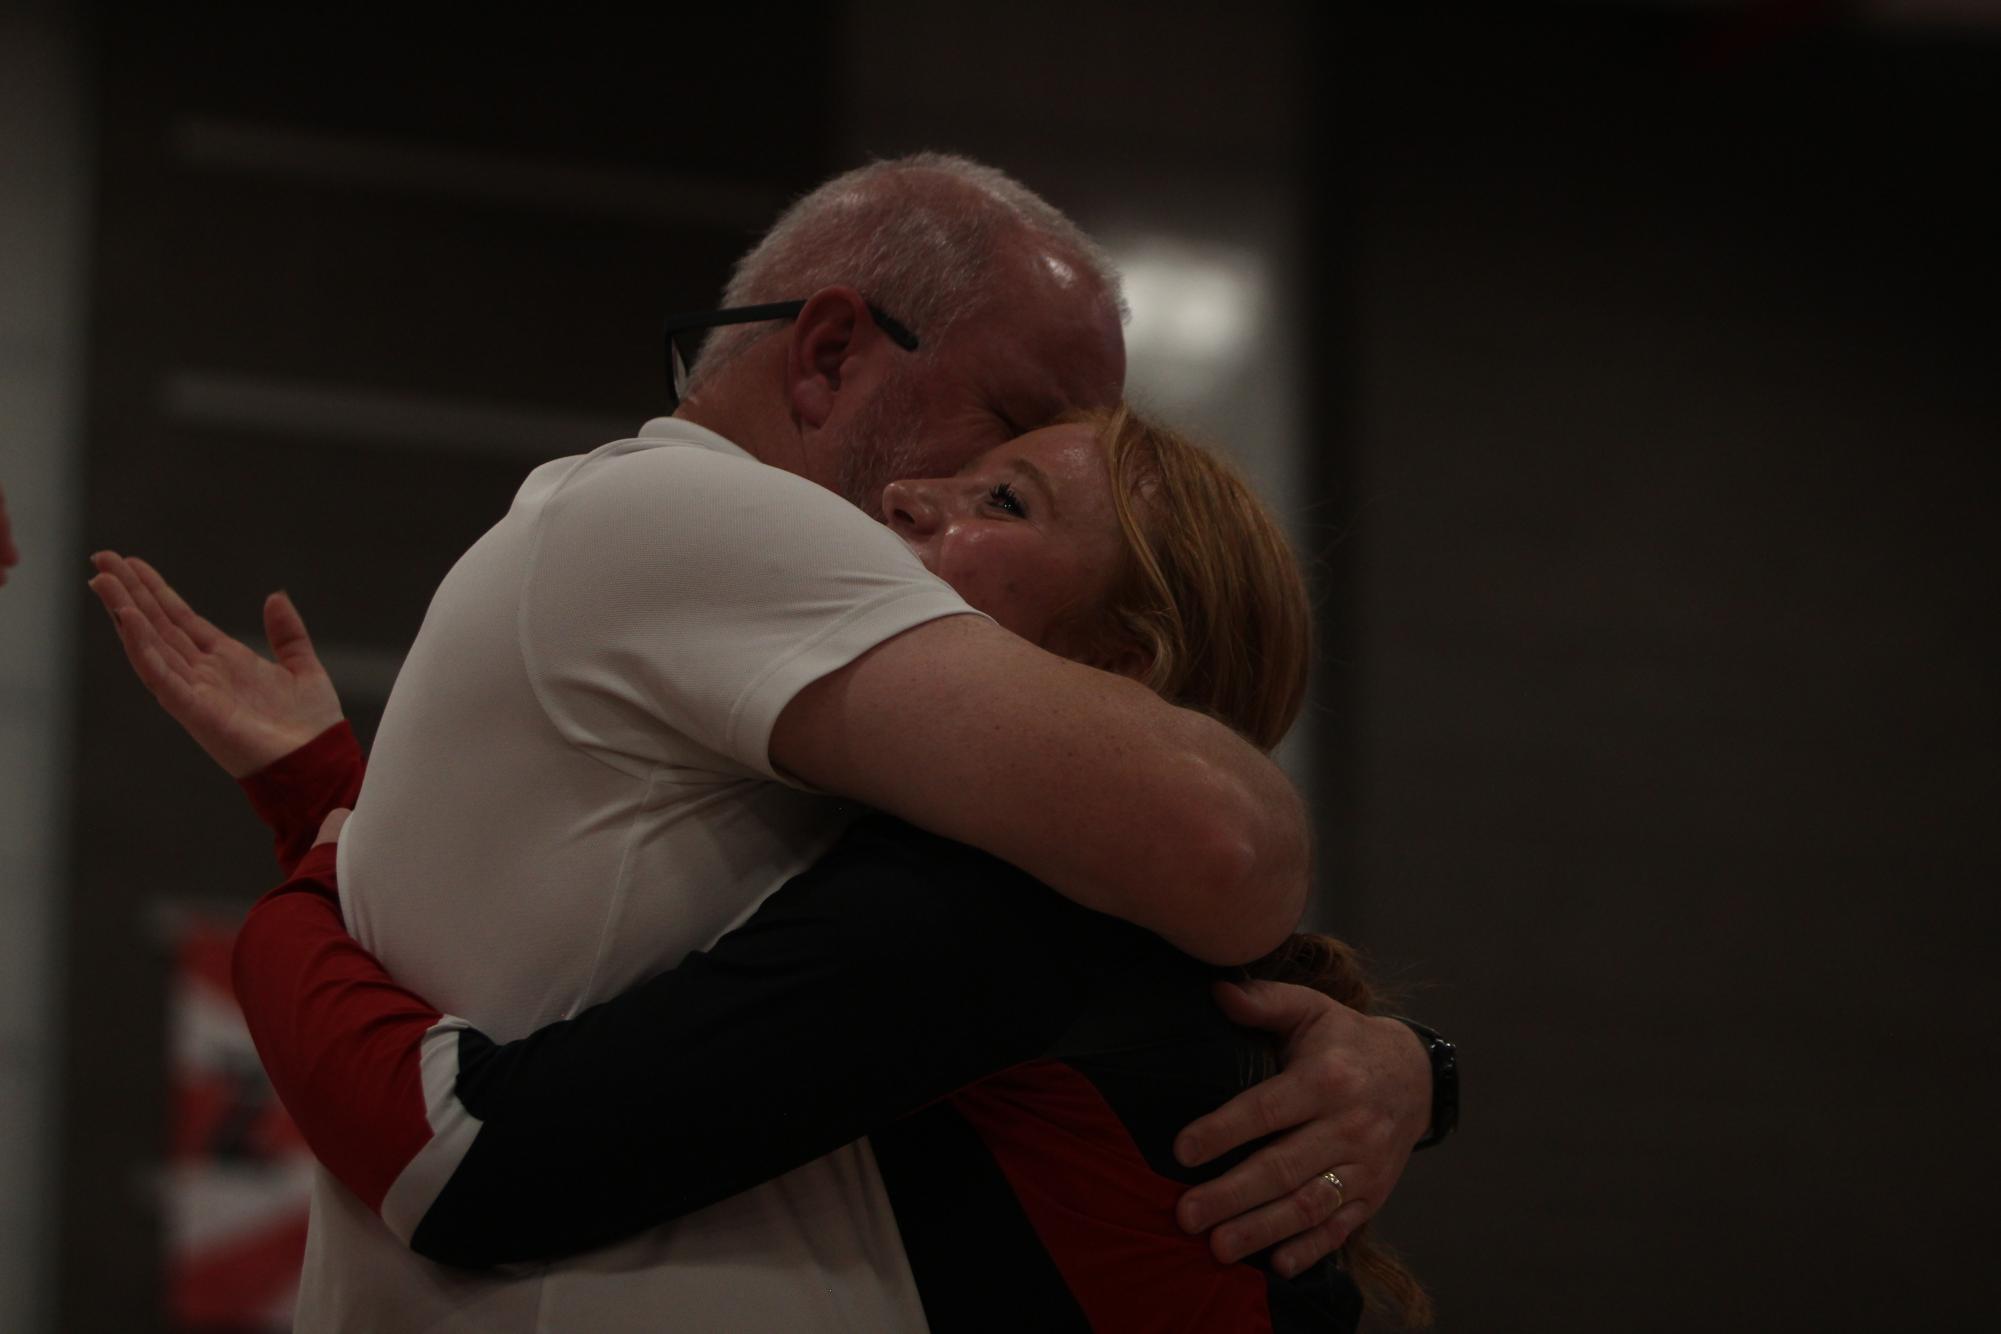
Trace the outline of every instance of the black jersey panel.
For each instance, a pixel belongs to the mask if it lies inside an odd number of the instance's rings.
[[[1088,1334],[1089,1324],[991,1154],[965,1120],[950,1104],[938,1104],[871,1135],[871,1142],[933,1334],[964,1334],[968,1331],[1048,1331],[1052,1334]]]

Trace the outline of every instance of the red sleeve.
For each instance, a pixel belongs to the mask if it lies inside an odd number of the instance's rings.
[[[376,959],[346,934],[334,882],[334,843],[306,851],[292,878],[257,902],[238,937],[233,958],[233,985],[259,1055],[283,1103],[321,1163],[370,1207],[379,1211],[390,1185],[431,1138],[421,1071],[421,1043],[442,1016],[418,995],[394,983]]]
[[[349,723],[343,719],[305,744],[239,782],[259,817],[276,835],[276,854],[282,869],[290,876],[310,849],[322,821],[334,808],[355,806],[366,765],[363,753]]]

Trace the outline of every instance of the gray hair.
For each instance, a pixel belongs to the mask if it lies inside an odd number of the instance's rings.
[[[994,296],[1003,275],[996,262],[1007,241],[1023,235],[1051,246],[1098,281],[1123,318],[1128,314],[1118,274],[1107,253],[1062,212],[1002,171],[957,155],[927,152],[870,163],[829,180],[792,204],[758,243],[737,262],[722,299],[730,307],[804,298],[829,285],[846,284],[918,334],[926,348],[932,347],[953,324]],[[780,325],[723,326],[711,332],[690,375],[691,389]]]

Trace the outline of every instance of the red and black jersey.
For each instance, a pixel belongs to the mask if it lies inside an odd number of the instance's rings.
[[[770,1179],[864,1135],[869,1138],[932,1329],[1352,1330],[1360,1312],[1356,1288],[1332,1261],[1286,1281],[1261,1261],[1223,1265],[1172,1219],[1179,1194],[1237,1159],[1183,1169],[1170,1154],[1175,1133],[1265,1073],[1266,1053],[1213,1006],[1209,970],[1135,927],[1078,907],[996,859],[883,816],[861,819],[824,859],[773,894],[742,927],[631,992],[512,1043],[496,1043],[397,985],[341,929],[326,848],[253,911],[239,945],[238,992],[275,1085],[326,1165],[380,1213],[386,1198],[421,1200],[406,1240],[433,1260],[480,1267],[589,1250]],[[282,832],[318,815],[307,809],[276,819],[291,797],[345,790],[281,766],[270,782],[246,784]],[[359,763],[351,741],[322,739],[314,764]],[[463,1148],[439,1156],[444,1125],[470,1131]]]

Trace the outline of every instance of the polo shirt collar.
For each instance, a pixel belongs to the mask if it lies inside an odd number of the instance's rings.
[[[739,446],[711,430],[690,421],[676,417],[657,417],[647,421],[638,433],[637,440],[665,444],[693,445],[755,461],[754,457]]]

